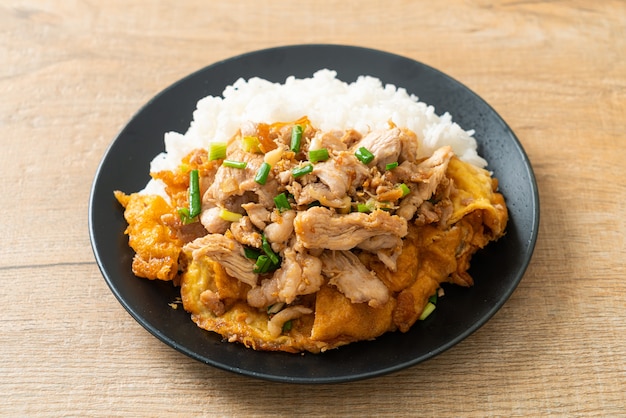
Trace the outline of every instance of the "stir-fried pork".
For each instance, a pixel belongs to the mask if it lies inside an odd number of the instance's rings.
[[[380,171],[384,171],[386,165],[390,163],[408,161],[413,162],[417,154],[417,141],[414,133],[394,127],[387,130],[382,130],[372,131],[352,147],[353,152],[360,147],[364,147],[372,153],[375,157],[369,164],[377,166]]]
[[[326,148],[330,151],[346,151],[348,148],[347,144],[342,140],[344,133],[339,131],[326,132],[328,133],[318,132],[312,139],[308,150],[314,150]]]
[[[219,216],[220,214],[221,208],[215,206],[204,209],[201,213],[200,221],[209,234],[222,234],[227,231],[230,225],[230,222],[226,221]]]
[[[298,186],[298,183],[295,183],[291,189],[297,204],[301,206],[305,206],[315,202],[318,202],[325,207],[340,208],[346,207],[347,203],[346,199],[336,197],[329,188],[329,187],[321,183],[312,183],[308,184],[302,188]]]
[[[397,260],[402,250],[403,243],[401,237],[391,234],[376,235],[360,243],[357,247],[360,249],[375,253],[388,269],[394,272],[397,271]]]
[[[247,213],[251,221],[258,229],[262,230],[265,228],[266,224],[270,222],[270,212],[264,205],[257,203],[251,202],[240,205]]]
[[[375,274],[364,266],[356,255],[349,251],[325,251],[321,257],[324,274],[329,277],[329,283],[335,286],[349,299],[354,303],[367,303],[372,307],[379,307],[386,303],[389,297],[389,293],[388,289],[385,285]]]
[[[214,259],[222,265],[228,274],[253,287],[257,285],[257,274],[253,272],[255,266],[254,261],[245,257],[243,246],[233,238],[220,234],[209,234],[183,246],[183,251],[191,251],[194,259],[206,256]]]
[[[294,227],[297,239],[304,247],[309,249],[320,248],[335,250],[350,250],[363,242],[375,236],[392,234],[403,238],[407,233],[407,223],[405,219],[380,210],[370,213],[363,213],[355,212],[343,215],[335,214],[332,210],[322,207],[314,207],[305,211],[299,212],[294,221]]]
[[[233,168],[222,165],[218,168],[213,182],[203,197],[203,202],[223,202],[224,208],[231,197],[242,196],[247,192],[252,192],[256,194],[258,202],[267,207],[273,205],[273,198],[277,193],[278,181],[271,176],[265,185],[261,185],[254,180],[256,173],[264,161],[264,155],[247,152],[237,149],[228,154],[228,158],[238,161],[244,162],[248,165],[243,169]]]
[[[260,233],[255,229],[251,221],[249,216],[244,216],[237,222],[233,222],[230,226],[230,230],[235,240],[242,244],[247,245],[253,247],[260,248],[262,243],[262,237]]]
[[[284,243],[289,240],[293,232],[293,222],[296,216],[296,210],[288,210],[281,214],[274,212],[271,217],[272,222],[264,228],[264,234],[269,242],[279,244]]]
[[[318,291],[324,280],[321,274],[322,268],[322,262],[316,257],[303,253],[297,252],[291,248],[287,248],[284,252],[284,258],[281,267],[276,271],[271,279],[264,280],[261,285],[249,291],[247,297],[248,303],[252,306],[262,308],[280,302],[292,303],[297,296],[314,293]]]
[[[397,214],[408,220],[412,219],[420,205],[432,196],[441,182],[444,178],[450,160],[454,154],[451,147],[445,146],[436,150],[431,157],[416,165],[408,162],[402,163],[394,174],[399,175],[401,179],[409,182],[413,182],[410,187],[411,193],[401,201]]]
[[[312,173],[317,176],[322,183],[327,186],[330,191],[332,197],[336,199],[343,199],[345,196],[354,194],[354,190],[356,186],[360,186],[369,174],[369,170],[366,165],[362,164],[352,153],[346,152],[341,152],[334,158],[327,161],[316,164]]]

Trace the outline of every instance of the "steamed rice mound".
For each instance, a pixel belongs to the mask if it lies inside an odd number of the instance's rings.
[[[406,90],[389,84],[383,86],[379,79],[369,76],[360,76],[353,84],[338,80],[336,71],[325,69],[314,73],[311,78],[299,79],[288,77],[284,83],[273,83],[262,78],[239,79],[232,85],[226,87],[222,97],[208,96],[199,101],[193,115],[193,120],[187,132],[183,134],[171,132],[165,134],[165,152],[154,159],[151,166],[151,172],[174,169],[188,153],[197,148],[207,148],[209,143],[229,140],[243,124],[250,121],[270,123],[281,121],[292,121],[306,115],[313,125],[323,131],[354,129],[363,135],[372,130],[385,128],[390,121],[401,127],[409,129],[418,135],[420,157],[430,156],[438,147],[449,144],[460,159],[480,167],[485,167],[487,163],[477,152],[477,145],[472,131],[466,131],[454,122],[447,112],[438,117],[433,106],[420,102],[416,96],[408,94]]]

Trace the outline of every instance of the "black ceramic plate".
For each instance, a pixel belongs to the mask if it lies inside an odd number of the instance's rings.
[[[539,219],[539,203],[535,179],[525,152],[512,131],[488,104],[463,85],[437,70],[407,58],[380,51],[355,47],[331,45],[300,45],[263,50],[242,55],[211,65],[179,81],[156,96],[135,115],[112,143],[101,162],[92,187],[89,209],[89,226],[93,251],[104,278],[119,301],[132,316],[152,334],[175,349],[197,360],[228,371],[268,380],[299,383],[326,383],[352,381],[387,374],[416,364],[432,357],[455,345],[480,327],[501,308],[519,283],[529,263],[536,241]],[[220,96],[225,86],[241,78],[260,77],[281,83],[289,76],[308,77],[321,68],[335,69],[342,80],[350,82],[363,74],[374,76],[416,95],[423,101],[434,106],[438,115],[447,111],[465,129],[474,129],[480,154],[486,158],[508,203],[510,218],[506,236],[474,256],[470,272],[477,283],[472,288],[448,287],[435,312],[425,321],[419,322],[407,333],[389,333],[373,341],[356,343],[318,355],[256,352],[241,345],[222,342],[221,336],[199,329],[182,308],[173,309],[168,306],[180,293],[169,283],[139,279],[131,273],[132,252],[128,246],[122,209],[113,196],[114,189],[129,193],[140,190],[149,181],[149,164],[153,157],[164,150],[163,136],[166,131],[186,132],[197,101],[207,95]]]

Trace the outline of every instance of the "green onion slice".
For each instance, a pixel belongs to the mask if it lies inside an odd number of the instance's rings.
[[[260,253],[258,250],[252,248],[246,247],[244,247],[244,254],[246,258],[257,260],[261,254]]]
[[[328,149],[324,148],[320,148],[322,149],[318,149],[309,151],[309,159],[311,163],[315,163],[319,161],[324,161],[328,160],[329,156],[329,154]]]
[[[398,186],[402,192],[402,197],[404,197],[410,193],[411,191],[408,186],[404,183],[403,183]]]
[[[283,212],[291,209],[291,206],[285,193],[284,192],[274,197],[274,201],[277,209],[282,213]]]
[[[283,332],[287,332],[291,330],[292,328],[292,320],[287,320],[283,325],[282,330]]]
[[[243,161],[228,160],[224,160],[222,164],[223,165],[227,167],[239,169],[245,169],[247,165],[247,162]]]
[[[254,136],[244,136],[242,139],[242,149],[246,152],[257,153],[261,153],[260,146],[260,142],[258,138]]]
[[[209,145],[208,157],[210,161],[221,159],[223,159],[226,157],[227,143],[225,142],[214,142]]]
[[[263,234],[262,241],[262,249],[273,264],[277,265],[280,263],[280,259],[278,255],[273,251],[270,244],[267,240],[265,236]]]
[[[372,209],[371,206],[365,203],[359,203],[357,206],[357,211],[361,213],[367,213],[371,212]]]
[[[254,179],[258,184],[265,185],[271,168],[270,164],[269,164],[265,162],[263,163],[262,163],[256,174],[255,178]]]
[[[420,320],[424,320],[434,311],[436,307],[433,303],[429,302],[428,302],[425,307],[419,319]]]
[[[399,163],[397,162],[394,162],[386,164],[385,169],[388,171],[393,169],[397,167],[398,167]]]
[[[437,304],[437,302],[438,296],[436,292],[435,294],[434,294],[429,298],[429,302],[435,305]]]
[[[361,162],[365,164],[369,164],[375,157],[368,149],[364,147],[360,147],[355,153],[355,155]]]
[[[189,188],[189,217],[194,218],[200,214],[201,210],[201,200],[199,182],[199,174],[197,169],[190,171]]]
[[[178,208],[177,211],[182,222],[186,225],[191,223],[195,221],[195,218],[191,217],[190,217],[188,208]]]
[[[219,217],[224,220],[230,222],[236,222],[240,220],[243,216],[241,214],[229,211],[229,210],[222,208],[221,208],[219,213]]]
[[[270,267],[272,263],[268,256],[266,255],[260,255],[257,259],[255,266],[253,270],[254,273],[260,273],[260,274],[268,272]]]
[[[311,164],[306,164],[306,165],[294,168],[292,171],[293,178],[297,178],[303,176],[312,172],[313,170],[313,165]]]
[[[285,304],[284,302],[277,302],[267,307],[267,311],[268,315],[273,315],[281,311]]]
[[[301,141],[303,131],[303,127],[300,125],[294,125],[292,129],[292,134],[291,139],[290,150],[296,153],[300,151]]]

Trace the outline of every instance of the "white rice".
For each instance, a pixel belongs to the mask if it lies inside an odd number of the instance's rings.
[[[454,122],[448,113],[438,116],[432,106],[419,101],[416,96],[408,94],[406,90],[390,84],[384,85],[379,79],[369,76],[360,76],[354,83],[346,83],[336,78],[336,71],[325,69],[315,72],[311,78],[299,79],[288,77],[284,84],[270,82],[260,78],[240,79],[224,90],[223,97],[208,96],[199,101],[190,126],[185,134],[170,132],[165,134],[165,152],[155,157],[151,164],[151,171],[173,170],[178,167],[182,158],[194,149],[208,146],[211,141],[226,141],[232,137],[244,122],[286,122],[307,116],[314,126],[324,131],[354,129],[364,134],[371,130],[387,128],[389,120],[401,127],[410,129],[416,133],[420,142],[420,156],[430,156],[435,149],[449,144],[460,159],[480,167],[486,166],[486,161],[477,154],[473,131],[466,131]],[[160,188],[158,184],[149,184],[147,188],[155,192]]]

